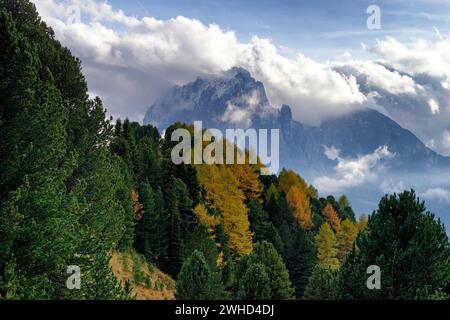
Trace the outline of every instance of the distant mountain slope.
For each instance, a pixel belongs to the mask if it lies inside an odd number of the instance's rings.
[[[163,130],[176,121],[190,123],[196,120],[202,120],[205,127],[215,128],[230,127],[246,127],[250,125],[248,121],[252,114],[257,113],[261,114],[266,110],[271,110],[263,84],[252,78],[249,72],[241,68],[233,68],[220,76],[212,76],[205,78],[197,78],[195,81],[182,86],[175,86],[165,95],[153,104],[148,110],[144,119],[145,124],[151,123],[157,125],[158,129]]]
[[[324,174],[336,162],[329,159],[324,152],[324,146],[337,148],[341,152],[341,156],[353,158],[371,153],[381,146],[387,146],[389,151],[394,154],[393,160],[388,162],[391,168],[402,171],[431,169],[437,166],[449,165],[449,158],[441,156],[428,148],[411,132],[401,127],[393,120],[375,110],[368,109],[350,114],[339,118],[326,121],[316,127],[305,126],[293,120],[287,125],[286,119],[280,127],[285,144],[290,151],[287,155],[291,166],[313,174]],[[292,156],[288,154],[294,152],[291,147],[297,145],[297,152]],[[280,115],[281,120],[284,115]]]
[[[319,126],[307,126],[293,119],[289,105],[284,105],[279,109],[270,106],[263,84],[252,78],[249,72],[241,68],[233,68],[222,75],[199,78],[183,86],[176,86],[149,108],[144,120],[144,124],[153,123],[161,130],[177,121],[191,123],[196,120],[202,120],[204,127],[224,129],[237,127],[248,128],[279,128],[281,133],[280,150],[280,164],[298,171],[307,178],[311,179],[319,175],[326,175],[331,173],[336,163],[325,155],[325,146],[339,149],[342,157],[355,157],[371,153],[380,146],[386,145],[394,157],[389,163],[389,167],[398,170],[429,169],[450,163],[449,159],[438,154],[428,148],[411,132],[401,127],[393,120],[375,110],[365,110],[349,114],[339,118],[325,121]]]

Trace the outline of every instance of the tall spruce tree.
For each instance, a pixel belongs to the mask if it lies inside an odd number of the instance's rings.
[[[286,254],[285,261],[289,272],[290,278],[295,289],[295,295],[297,298],[301,298],[307,285],[316,260],[316,249],[312,235],[312,234],[301,229],[298,228],[292,231],[293,235],[293,241],[289,251]]]
[[[216,274],[210,270],[203,255],[200,251],[195,250],[189,258],[185,261],[177,278],[176,291],[176,298],[179,299],[201,300],[216,299],[220,299],[222,295],[222,289],[220,283]]]
[[[270,282],[270,295],[271,299],[291,299],[293,296],[294,290],[290,281],[288,272],[281,256],[277,252],[271,243],[265,241],[255,244],[253,252],[249,255],[243,257],[239,263],[236,273],[236,278],[239,282],[237,288],[236,295],[247,271],[252,265],[260,264],[264,267]]]
[[[305,291],[303,299],[307,300],[333,300],[336,298],[335,277],[336,272],[328,268],[323,268],[317,264],[312,273]]]
[[[155,260],[160,254],[162,234],[161,226],[159,222],[160,220],[159,211],[155,204],[155,196],[153,190],[148,182],[142,182],[139,189],[140,200],[143,206],[143,216],[136,226],[136,237],[135,246],[146,258],[150,262],[154,262]]]
[[[250,266],[246,271],[242,279],[240,280],[237,295],[237,299],[246,300],[267,300],[271,298],[271,293],[270,279],[265,269],[264,265],[256,263]]]
[[[450,273],[450,244],[443,224],[431,213],[426,211],[424,203],[417,198],[414,191],[406,191],[398,195],[392,195],[383,197],[379,204],[378,208],[369,218],[367,229],[357,238],[356,245],[345,261],[339,273],[338,282],[338,294],[340,298],[349,299],[413,299],[425,291],[432,293],[439,292],[442,288],[445,293],[449,294]],[[365,284],[369,276],[366,272],[370,265],[378,265],[381,271],[381,290],[369,290]]]
[[[127,239],[133,238],[132,223],[127,219],[130,206],[130,186],[119,159],[112,157],[108,149],[111,131],[100,99],[88,100],[87,87],[81,72],[80,62],[56,41],[51,30],[40,19],[33,4],[26,0],[5,0],[0,2],[0,39],[1,43],[0,68],[5,75],[0,83],[0,130],[5,142],[1,144],[0,161],[0,205],[3,212],[0,223],[3,237],[0,241],[2,256],[0,264],[0,273],[15,274],[14,279],[18,279],[15,292],[25,298],[72,298],[64,288],[67,266],[96,254],[93,244],[105,245],[109,249],[121,243],[131,245]],[[83,271],[88,273],[93,264],[85,264]]]

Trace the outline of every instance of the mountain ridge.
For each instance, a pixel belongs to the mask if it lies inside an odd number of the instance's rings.
[[[199,77],[194,81],[181,86],[175,86],[153,104],[146,113],[144,124],[152,123],[161,131],[176,121],[191,123],[197,120],[203,121],[203,127],[222,129],[231,128],[280,129],[280,168],[285,167],[293,168],[310,179],[318,175],[326,175],[333,171],[336,161],[327,157],[324,147],[332,147],[338,149],[342,157],[353,158],[374,152],[379,147],[386,145],[391,153],[395,154],[395,161],[391,161],[390,167],[404,171],[450,164],[450,158],[443,156],[428,148],[419,138],[387,116],[373,109],[365,109],[347,114],[340,117],[326,120],[317,126],[310,126],[293,119],[291,109],[287,104],[278,109],[270,105],[263,83],[255,80],[247,70],[236,66],[221,75],[213,75],[205,77]]]

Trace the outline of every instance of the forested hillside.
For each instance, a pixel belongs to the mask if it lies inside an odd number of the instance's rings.
[[[450,292],[450,247],[444,226],[430,213],[412,191],[384,197],[376,211],[367,218],[363,215],[357,220],[347,196],[319,198],[317,190],[293,171],[284,169],[276,176],[259,175],[259,165],[174,165],[170,156],[175,143],[170,140],[171,131],[181,127],[193,130],[191,125],[177,123],[168,128],[163,139],[155,127],[134,122],[108,119],[101,98],[90,99],[79,60],[55,40],[53,32],[39,17],[33,4],[26,0],[0,0],[0,131],[2,140],[0,150],[0,299],[134,299],[133,287],[138,277],[142,286],[158,286],[149,271],[130,271],[134,280],[116,277],[110,265],[112,252],[122,252],[128,261],[127,253],[136,251],[145,258],[148,268],[156,267],[177,281],[160,275],[158,279],[166,279],[160,290],[174,290],[178,299],[448,299]],[[368,290],[366,268],[375,264],[382,270],[381,289]],[[80,288],[69,290],[66,285],[68,266],[79,266],[82,275]],[[142,264],[137,257],[134,265]]]

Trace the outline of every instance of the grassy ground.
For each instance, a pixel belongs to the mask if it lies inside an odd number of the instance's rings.
[[[128,252],[114,252],[110,261],[110,264],[115,275],[122,284],[128,280],[131,283],[134,294],[138,300],[169,300],[174,299],[175,291],[175,281],[169,276],[161,272],[160,270],[146,262],[144,257],[133,251]]]

